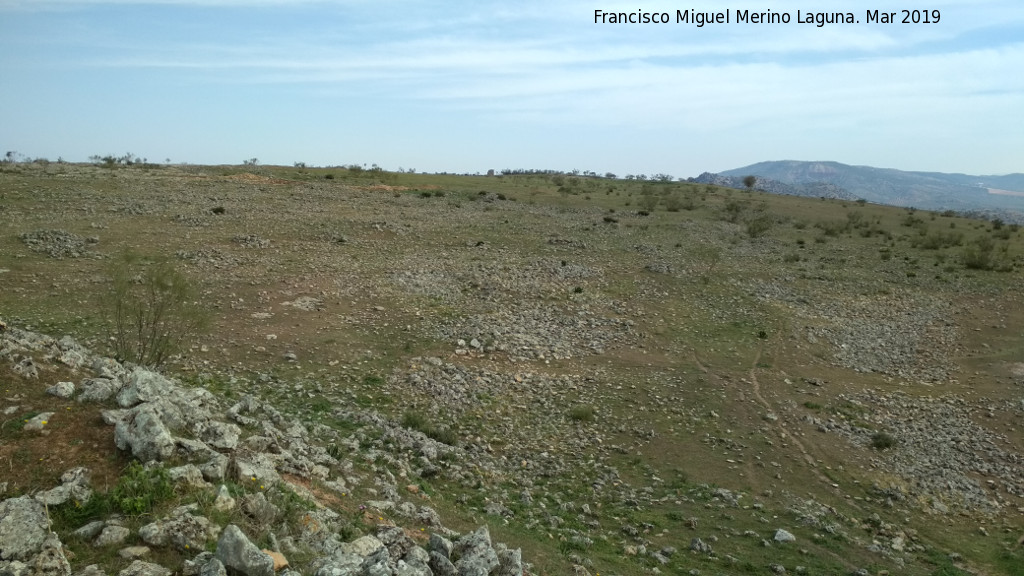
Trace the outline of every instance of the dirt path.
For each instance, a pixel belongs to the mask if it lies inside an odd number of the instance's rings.
[[[773,423],[781,438],[795,445],[814,474],[819,480],[832,486],[832,481],[819,471],[816,460],[806,447],[796,436],[789,432],[781,418],[777,418]],[[756,369],[762,354],[763,347],[759,345],[748,372],[751,387],[750,391],[757,402],[768,414],[776,412],[762,394],[760,383],[757,377]],[[701,362],[695,351],[691,351],[692,358],[697,367],[706,375],[720,381],[721,377],[714,373]]]

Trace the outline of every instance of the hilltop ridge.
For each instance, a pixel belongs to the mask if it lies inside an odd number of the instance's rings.
[[[874,203],[939,211],[950,210],[1019,222],[1024,218],[1024,174],[992,175],[972,175],[952,173],[902,171],[896,169],[849,165],[833,161],[801,161],[788,160],[762,162],[739,168],[723,171],[716,175],[705,173],[693,180],[699,182],[714,182],[714,175],[725,185],[743,189],[742,178],[748,175],[757,176],[760,180],[756,187],[773,193],[855,199],[861,198]]]

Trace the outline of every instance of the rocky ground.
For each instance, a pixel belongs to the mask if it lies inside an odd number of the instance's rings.
[[[8,498],[0,502],[0,573],[16,576],[40,575],[105,574],[108,567],[99,564],[73,565],[61,540],[114,550],[128,564],[118,575],[241,574],[248,576],[298,573],[287,557],[302,557],[301,571],[322,576],[465,574],[528,574],[520,550],[492,543],[487,527],[463,535],[443,527],[439,515],[388,471],[379,468],[372,491],[380,498],[357,505],[371,520],[374,514],[396,515],[406,528],[383,518],[353,526],[354,521],[324,503],[353,497],[348,493],[369,478],[353,470],[351,458],[377,458],[375,451],[362,452],[356,438],[324,445],[329,430],[307,426],[248,394],[230,406],[203,388],[189,388],[139,366],[132,368],[93,354],[70,339],[55,339],[9,327],[0,334],[0,358],[32,369],[24,375],[35,381],[53,364],[60,364],[86,375],[80,382],[62,381],[47,388],[45,393],[97,408],[111,429],[114,445],[147,466],[140,475],[163,475],[181,498],[164,514],[127,519],[115,513],[60,533],[54,530],[51,513],[63,517],[66,508],[81,509],[97,498],[87,468],[75,467],[60,475],[61,484],[45,491]],[[376,423],[398,441],[436,459],[440,456],[436,444],[422,435],[380,421]],[[40,411],[20,426],[25,433],[45,435],[60,424],[61,414]],[[153,559],[153,549],[172,548],[185,558],[182,565],[165,566]],[[251,540],[261,535],[273,548],[262,550]],[[4,414],[20,413],[24,406],[5,406]],[[422,466],[433,467],[429,458],[421,455]],[[0,495],[14,487],[3,481]],[[346,541],[342,534],[351,535],[369,533]],[[323,493],[308,488],[313,480]]]
[[[70,465],[44,479],[20,474],[5,486],[13,531],[44,534],[3,557],[7,572],[22,575],[53,560],[61,573],[142,571],[136,560],[188,573],[267,571],[263,548],[283,555],[294,572],[335,576],[344,574],[935,573],[986,572],[1017,561],[1024,503],[1021,374],[1012,370],[1021,306],[1005,276],[952,269],[956,254],[915,250],[896,210],[878,208],[877,234],[823,235],[812,222],[843,219],[847,206],[808,199],[747,200],[738,193],[697,188],[695,210],[644,215],[627,208],[641,189],[592,190],[595,199],[545,193],[539,181],[502,181],[474,180],[465,187],[409,182],[405,186],[333,182],[308,176],[166,172],[148,175],[82,169],[69,190],[26,178],[8,182],[0,215],[18,234],[3,240],[12,258],[0,261],[10,314],[0,353],[19,392],[4,399],[7,418],[0,453],[10,463],[30,461],[16,446],[60,434],[61,417],[87,407],[112,438],[104,449],[147,465],[151,477],[163,469],[175,487],[150,516],[103,510],[38,523],[39,504],[60,510],[85,501],[86,490],[109,497],[123,473],[97,461],[91,473]],[[196,340],[160,374],[114,362],[83,347],[105,350],[100,321],[81,294],[105,287],[104,261],[132,245],[168,254],[201,285],[201,300],[213,318],[212,333]],[[773,215],[774,228],[764,237],[746,233],[743,221]],[[48,326],[82,336],[56,340],[30,331]],[[230,549],[258,564],[239,567]],[[739,221],[727,206],[740,200]]]

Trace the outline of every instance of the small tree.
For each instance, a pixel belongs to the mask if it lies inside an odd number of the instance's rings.
[[[134,253],[126,251],[112,263],[110,268],[111,284],[101,303],[107,319],[108,331],[117,359],[157,368],[179,350],[182,343],[201,332],[206,326],[206,317],[195,301],[195,290],[189,281],[171,262],[164,260],[147,260]]]
[[[757,177],[753,175],[749,175],[744,177],[742,181],[744,185],[748,190],[748,191],[752,190],[755,185],[757,181]]]

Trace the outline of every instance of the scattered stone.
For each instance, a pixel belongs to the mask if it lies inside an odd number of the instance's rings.
[[[26,422],[24,423],[23,430],[28,431],[42,431],[49,422],[55,412],[43,412],[31,418]]]
[[[145,546],[129,546],[118,551],[118,555],[122,558],[130,560],[134,560],[143,558],[149,555],[151,551],[149,547]]]
[[[171,576],[172,571],[157,564],[147,562],[140,560],[135,560],[129,566],[118,573],[118,576]]]
[[[341,548],[344,553],[356,555],[363,558],[367,558],[385,546],[376,536],[368,535],[359,538],[351,542],[342,544]]]
[[[230,492],[226,485],[222,484],[218,490],[217,495],[213,504],[214,508],[222,512],[228,512],[234,509],[236,505],[236,501],[230,494]]]
[[[24,233],[20,237],[22,241],[30,250],[47,254],[54,259],[77,258],[92,254],[85,245],[98,243],[98,238],[94,237],[85,238],[62,230],[45,230],[42,229]]]
[[[774,536],[774,540],[781,543],[784,542],[793,542],[797,539],[793,534],[785,530],[780,528],[776,532]]]
[[[193,464],[186,464],[186,465],[175,467],[168,469],[168,475],[173,482],[187,487],[198,488],[206,488],[210,486],[206,481],[200,468]]]
[[[92,564],[83,568],[79,571],[74,574],[74,576],[107,576],[106,574],[100,566],[96,564]]]
[[[692,538],[690,545],[690,550],[693,551],[704,554],[712,554],[713,550],[711,546],[699,538]]]
[[[61,398],[69,398],[74,395],[75,389],[75,385],[73,382],[61,381],[47,389],[46,392],[51,395]]]
[[[103,547],[120,545],[130,536],[131,532],[128,528],[115,525],[108,525],[103,528],[100,534],[92,544],[97,547]]]
[[[82,504],[88,501],[92,495],[92,491],[89,485],[89,470],[83,467],[78,467],[67,471],[61,476],[61,486],[36,494],[35,498],[46,506],[57,506],[71,501]]]
[[[202,567],[197,576],[227,576],[227,572],[226,568],[222,562],[216,558],[210,558]]]
[[[88,523],[73,532],[72,533],[72,537],[83,540],[92,540],[98,536],[105,526],[105,521],[97,520]]]

